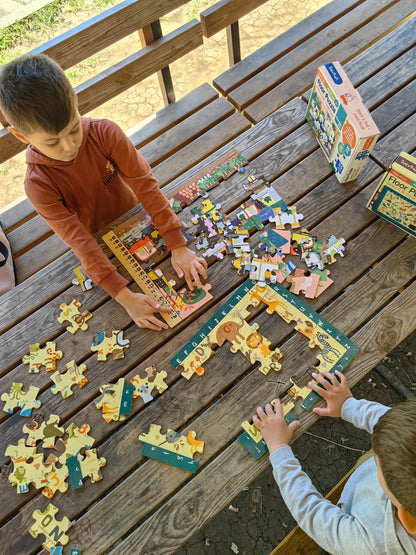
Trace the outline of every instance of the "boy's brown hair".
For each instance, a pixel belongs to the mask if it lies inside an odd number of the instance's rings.
[[[390,491],[399,502],[412,516],[416,518],[416,400],[408,400],[396,405],[382,416],[374,427],[371,442],[387,486]]]
[[[53,60],[45,55],[26,55],[18,58],[5,65],[0,71],[0,109],[3,113],[5,120],[16,129],[26,135],[36,131],[43,131],[53,134],[57,134],[65,128],[74,116],[77,108],[77,98],[74,90],[61,67]]]

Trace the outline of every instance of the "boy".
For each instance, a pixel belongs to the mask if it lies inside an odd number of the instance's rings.
[[[161,191],[149,165],[139,153],[121,129],[112,121],[80,118],[76,94],[60,66],[46,55],[27,55],[10,62],[0,71],[0,110],[9,124],[8,129],[17,139],[27,144],[25,190],[28,198],[37,211],[61,239],[71,247],[88,276],[124,307],[138,326],[159,330],[168,328],[167,324],[156,317],[153,312],[169,312],[146,295],[130,291],[127,280],[120,275],[94,239],[92,235],[141,202],[161,234],[172,256],[172,265],[180,278],[184,276],[189,287],[201,287],[199,275],[206,279],[206,262],[186,247],[179,220]]]
[[[323,548],[332,554],[349,555],[384,554],[395,555],[416,553],[416,400],[409,400],[390,409],[378,403],[354,399],[343,374],[335,372],[338,378],[324,371],[318,374],[311,374],[317,383],[308,383],[310,387],[321,395],[326,401],[326,407],[312,409],[321,416],[341,417],[358,427],[373,433],[372,444],[375,455],[360,465],[353,473],[346,484],[337,507],[324,498],[314,487],[308,476],[304,473],[288,444],[299,422],[293,422],[287,427],[280,402],[276,400],[275,409],[269,404],[263,409],[257,408],[258,416],[253,417],[253,421],[261,431],[269,450],[274,476],[286,504],[301,528]]]

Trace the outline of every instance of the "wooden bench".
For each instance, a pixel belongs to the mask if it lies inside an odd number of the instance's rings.
[[[414,3],[410,0],[371,0],[363,1],[349,0],[342,4],[335,1],[322,8],[291,29],[287,31],[225,72],[214,80],[214,86],[234,104],[251,122],[257,122],[294,97],[300,91],[307,91],[312,85],[318,65],[336,60],[345,64],[376,41],[380,39],[397,25],[414,14]],[[411,42],[414,32],[407,37]]]

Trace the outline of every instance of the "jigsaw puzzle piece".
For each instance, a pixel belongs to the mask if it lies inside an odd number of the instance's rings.
[[[291,275],[287,277],[287,281],[291,284],[290,291],[297,295],[302,291],[306,298],[315,298],[316,296],[320,279],[319,275],[310,271],[308,276],[303,269],[297,268],[295,271],[294,276]]]
[[[292,229],[300,227],[299,221],[303,219],[303,214],[298,214],[295,206],[290,206],[284,211],[279,207],[273,209],[273,216],[268,220],[272,223],[274,223],[277,229],[285,229],[285,225],[290,225]]]
[[[91,344],[91,352],[97,352],[97,360],[103,361],[107,360],[107,355],[112,354],[114,360],[124,358],[124,349],[130,347],[130,340],[123,338],[123,331],[117,330],[113,330],[110,338],[106,337],[105,332],[99,332],[97,335],[97,341]]]
[[[123,421],[131,412],[131,404],[134,394],[134,386],[125,385],[125,378],[120,378],[116,384],[109,384],[103,385],[100,389],[101,395],[94,402],[97,408],[103,410],[103,417],[106,422],[117,421]]]
[[[69,435],[66,440],[59,439],[55,446],[56,450],[61,453],[58,459],[61,464],[66,464],[66,459],[74,455],[78,455],[82,449],[92,447],[95,441],[88,433],[90,430],[90,426],[86,424],[79,428],[72,422],[65,431]]]
[[[92,289],[93,285],[93,284],[92,280],[87,277],[81,266],[76,267],[74,271],[76,277],[72,280],[72,284],[77,286],[81,286],[82,290],[82,291],[86,292],[88,290]]]
[[[168,387],[164,380],[167,376],[167,371],[162,371],[158,372],[155,366],[153,365],[145,369],[147,376],[146,378],[142,378],[138,375],[134,376],[131,381],[134,386],[133,398],[141,397],[144,403],[147,403],[153,400],[153,392],[163,393]]]
[[[312,271],[318,275],[319,275],[319,281],[317,291],[315,296],[317,297],[323,293],[333,282],[333,280],[329,277],[330,271],[325,269],[323,270],[316,269]]]
[[[344,256],[345,246],[344,248],[345,238],[337,238],[332,234],[327,240],[327,248],[323,251],[327,258],[329,265],[337,261],[335,255],[338,254],[342,257]]]
[[[23,433],[28,434],[26,441],[26,445],[33,447],[38,441],[43,440],[42,448],[54,448],[55,440],[56,437],[62,437],[64,434],[64,428],[59,427],[60,416],[55,415],[50,415],[48,421],[41,422],[36,417],[32,419],[32,424],[23,425]]]
[[[68,470],[65,465],[58,467],[56,465],[57,457],[51,453],[46,461],[47,466],[45,472],[46,485],[42,491],[42,494],[51,499],[54,495],[56,491],[61,491],[59,492],[64,493],[68,490],[68,485],[66,482],[68,475]]]
[[[100,469],[106,465],[106,458],[98,458],[96,449],[87,449],[83,455],[79,454],[79,455],[68,458],[66,462],[67,465],[72,489],[78,489],[84,486],[83,479],[90,477],[92,483],[99,481],[103,478]]]
[[[40,389],[32,385],[27,392],[23,392],[23,384],[14,382],[11,387],[10,393],[3,393],[1,396],[1,400],[6,402],[2,410],[11,414],[12,414],[15,408],[21,408],[20,416],[30,416],[32,409],[38,409],[41,405],[41,401],[36,400],[39,390]]]
[[[45,347],[41,349],[39,343],[37,344],[30,345],[30,354],[23,357],[22,362],[29,365],[29,373],[39,373],[41,367],[45,366],[46,371],[56,370],[56,360],[61,359],[63,355],[62,351],[56,351],[56,342],[47,342]]]
[[[85,386],[88,382],[87,378],[82,374],[87,370],[87,366],[84,363],[78,366],[74,360],[73,360],[66,364],[67,371],[61,374],[58,370],[51,376],[51,380],[56,384],[51,389],[52,393],[55,394],[61,393],[63,400],[73,394],[72,387],[77,384],[81,388]]]
[[[46,539],[42,545],[46,550],[50,552],[52,548],[58,544],[65,545],[68,543],[69,539],[65,532],[67,532],[71,525],[70,521],[67,517],[63,517],[61,521],[56,520],[55,516],[59,509],[50,503],[44,512],[37,510],[32,513],[32,516],[36,522],[29,530],[32,537],[37,538],[39,534],[45,534]]]
[[[82,304],[78,301],[74,299],[69,305],[63,303],[60,305],[61,311],[60,315],[57,318],[58,322],[62,324],[66,321],[70,324],[66,329],[72,334],[74,334],[80,329],[85,332],[88,328],[88,324],[86,322],[93,316],[89,311],[85,311],[81,313],[79,309],[81,308]]]

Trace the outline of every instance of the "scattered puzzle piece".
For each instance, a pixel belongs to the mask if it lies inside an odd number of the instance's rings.
[[[74,299],[69,305],[63,302],[60,306],[62,312],[57,318],[58,322],[61,323],[67,321],[70,325],[66,328],[70,333],[75,334],[80,328],[83,332],[88,329],[88,324],[86,323],[91,317],[92,319],[92,314],[88,311],[80,312],[79,310],[82,306],[80,302]]]
[[[334,255],[339,254],[342,258],[344,255],[345,246],[344,248],[345,238],[337,238],[332,234],[327,241],[327,247],[324,251],[324,253],[328,258],[328,263],[332,264],[337,261]]]
[[[110,338],[106,337],[105,332],[99,332],[97,335],[97,341],[91,344],[91,351],[97,352],[97,359],[101,361],[107,360],[107,355],[112,354],[114,359],[119,359],[124,358],[124,349],[129,347],[131,341],[123,338],[123,331],[117,330],[113,330]]]
[[[147,403],[153,400],[152,392],[157,392],[160,394],[168,388],[168,385],[164,381],[167,376],[167,371],[156,372],[156,367],[153,365],[145,369],[147,376],[146,378],[142,378],[138,375],[134,376],[131,381],[135,388],[133,395],[134,398],[141,397],[144,403]]]
[[[56,370],[56,360],[61,359],[63,355],[62,351],[56,351],[56,342],[47,342],[45,348],[40,349],[39,344],[30,345],[30,354],[23,357],[22,362],[29,365],[29,373],[39,373],[41,367],[44,366],[47,371]]]
[[[65,464],[67,465],[72,489],[78,489],[83,487],[83,479],[89,477],[90,477],[92,483],[100,481],[103,477],[100,471],[101,468],[106,465],[106,459],[102,458],[98,459],[96,449],[86,449],[84,455],[71,456],[67,459]]]
[[[284,229],[287,224],[288,224],[293,228],[301,227],[299,221],[303,219],[303,215],[297,213],[295,206],[287,207],[287,211],[284,211],[279,207],[273,209],[273,216],[269,218],[270,222],[274,223],[277,229]]]
[[[65,431],[68,435],[68,439],[64,440],[61,439],[56,442],[55,449],[61,453],[59,457],[59,461],[61,464],[65,464],[67,459],[68,458],[81,452],[84,448],[88,449],[95,443],[95,439],[88,435],[90,428],[88,424],[78,427],[72,422],[66,429]]]
[[[37,401],[36,397],[40,389],[31,385],[27,392],[23,392],[23,384],[14,382],[9,393],[3,393],[1,396],[1,400],[6,402],[2,410],[11,414],[15,408],[21,408],[20,416],[30,416],[32,409],[41,407],[41,401]]]
[[[134,385],[125,385],[125,378],[120,378],[116,384],[111,384],[103,385],[100,389],[101,395],[94,402],[97,408],[103,410],[103,417],[106,422],[117,421],[123,421],[131,412],[131,403],[134,396]]]
[[[144,443],[142,451],[142,455],[155,459],[192,472],[196,471],[199,462],[193,460],[194,453],[203,453],[204,442],[196,440],[196,432],[190,431],[186,437],[170,429],[167,431],[166,435],[161,434],[161,425],[151,424],[148,433],[141,433],[138,439]]]
[[[32,513],[32,515],[36,522],[29,530],[29,533],[36,539],[40,533],[46,535],[46,540],[42,545],[46,550],[50,552],[52,547],[56,546],[59,542],[62,546],[68,543],[69,539],[65,532],[67,532],[71,524],[70,520],[66,517],[63,517],[61,521],[58,521],[54,518],[59,509],[50,503],[44,512],[37,510]]]
[[[93,288],[93,284],[92,280],[87,277],[81,266],[76,267],[74,271],[76,277],[72,280],[72,284],[75,285],[80,285],[82,289],[84,292]]]
[[[73,394],[72,387],[77,384],[81,388],[85,386],[88,382],[87,378],[82,374],[87,370],[87,366],[85,364],[77,365],[74,360],[73,360],[66,364],[67,371],[64,373],[56,372],[51,376],[51,380],[56,384],[51,389],[52,393],[55,394],[61,393],[63,400]]]
[[[317,296],[317,292],[320,279],[319,275],[310,271],[308,276],[303,269],[297,268],[295,271],[294,276],[288,276],[287,281],[291,284],[290,291],[297,295],[303,290],[305,297],[309,298],[313,298]]]
[[[42,446],[45,448],[53,448],[55,443],[55,438],[64,436],[64,428],[59,427],[60,416],[54,415],[50,415],[48,421],[40,423],[38,419],[34,418],[33,417],[32,424],[28,424],[23,427],[23,433],[28,434],[26,441],[26,445],[31,446],[36,446],[37,441],[43,440]]]

